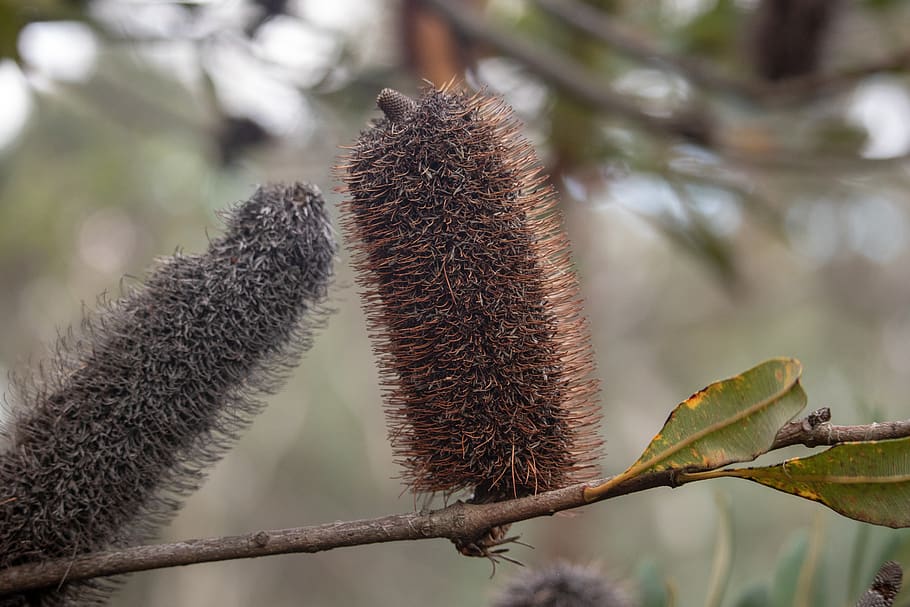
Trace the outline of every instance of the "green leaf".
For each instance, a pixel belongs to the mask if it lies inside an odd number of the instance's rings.
[[[887,9],[891,9],[899,4],[900,0],[865,0],[864,4],[869,8],[875,10],[879,10],[883,11]]]
[[[800,362],[790,358],[777,358],[765,362],[735,377],[712,384],[679,404],[637,462],[624,472],[598,487],[585,489],[585,497],[589,502],[597,499],[619,483],[639,475],[667,470],[713,470],[731,463],[750,461],[769,450],[780,427],[795,416],[806,405],[806,396],[798,382],[802,369]]]
[[[793,534],[785,546],[777,562],[771,586],[771,604],[775,607],[792,607],[796,594],[800,576],[805,562],[809,544],[807,531],[803,529]]]
[[[824,532],[823,517],[816,516],[810,534],[805,529],[797,531],[790,539],[778,560],[771,586],[771,606],[776,607],[829,607],[832,603],[826,600],[828,584],[823,557]]]
[[[708,584],[708,589],[705,607],[720,607],[730,580],[730,573],[732,565],[733,543],[733,531],[732,512],[728,497],[719,493],[715,495],[718,513],[718,528],[711,573]]]
[[[743,591],[734,603],[735,607],[771,607],[771,599],[769,590],[765,584],[756,584]]]
[[[699,15],[682,29],[681,50],[694,54],[702,54],[715,57],[725,57],[730,55],[730,49],[735,47],[737,39],[737,21],[740,16],[735,3],[731,0],[718,0],[711,9]]]
[[[856,535],[853,542],[850,557],[848,592],[847,596],[855,596],[859,595],[863,588],[862,583],[866,578],[864,577],[867,560],[866,556],[872,527],[864,525],[856,527]]]
[[[670,590],[663,574],[657,564],[652,560],[647,560],[639,565],[637,575],[639,585],[640,603],[642,607],[670,607],[672,602]]]
[[[843,515],[860,521],[896,528],[910,527],[910,459],[910,437],[889,440],[842,443],[810,457],[791,459],[775,466],[716,471],[685,476],[686,481],[722,477],[735,477],[748,479],[781,491],[821,503]]]

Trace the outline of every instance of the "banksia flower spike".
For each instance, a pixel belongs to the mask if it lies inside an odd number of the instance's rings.
[[[564,562],[558,563],[538,569],[525,570],[514,578],[498,595],[492,603],[492,607],[634,607],[634,603],[627,593],[616,583],[605,577],[603,573],[594,567],[585,567]]]
[[[860,598],[855,607],[891,607],[901,589],[903,572],[899,564],[894,561],[886,561],[875,575],[872,585]]]
[[[257,398],[276,389],[286,372],[308,346],[312,327],[324,315],[321,307],[332,271],[335,244],[320,192],[311,185],[265,186],[228,214],[226,234],[212,241],[204,255],[177,255],[160,261],[146,282],[87,318],[78,336],[60,340],[55,357],[41,379],[21,388],[21,400],[3,427],[4,452],[0,452],[0,568],[116,546],[145,538],[178,508],[180,499],[199,486],[205,468],[218,459],[262,405]],[[97,604],[110,588],[97,583],[82,583],[0,599],[0,605]]]
[[[404,470],[404,479],[415,493],[473,490],[475,502],[498,501],[542,492],[596,476],[595,461],[599,455],[597,391],[587,325],[581,314],[577,280],[570,266],[568,241],[562,230],[554,193],[539,173],[537,159],[510,110],[500,99],[429,89],[417,102],[386,88],[376,101],[386,115],[358,137],[342,167],[348,199],[342,206],[343,227],[365,295],[364,302],[386,390],[386,409],[393,449]]]

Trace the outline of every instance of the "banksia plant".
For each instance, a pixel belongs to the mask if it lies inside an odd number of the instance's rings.
[[[529,569],[514,577],[498,594],[491,607],[633,607],[634,603],[627,593],[614,582],[608,579],[596,567],[586,567],[565,562],[561,562],[538,569]]]
[[[414,493],[473,491],[473,502],[497,501],[547,491],[596,476],[595,460],[599,457],[597,382],[592,378],[593,356],[555,195],[539,171],[537,158],[510,109],[498,98],[429,89],[416,101],[386,88],[376,101],[386,115],[362,133],[341,165],[347,198],[342,207],[344,230],[364,294],[364,304],[384,380],[386,411],[394,453],[404,468],[403,477]]]
[[[874,578],[872,585],[860,598],[855,607],[891,607],[902,586],[903,572],[899,564],[893,561],[887,561],[880,568]]]
[[[321,317],[335,253],[334,239],[319,190],[310,185],[265,186],[227,215],[225,235],[212,241],[204,255],[176,255],[159,262],[145,283],[87,317],[79,334],[60,341],[55,355],[40,377],[19,388],[20,396],[3,428],[4,451],[0,454],[0,568],[118,546],[145,538],[177,510],[180,500],[199,485],[205,468],[218,459],[262,406],[258,398],[276,389],[288,368],[309,345],[311,330]],[[38,591],[0,599],[0,605],[97,604],[104,599],[110,587],[96,583],[76,583],[51,591]]]

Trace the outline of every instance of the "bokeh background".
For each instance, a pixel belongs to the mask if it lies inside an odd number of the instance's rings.
[[[831,406],[836,424],[907,418],[910,375],[910,3],[897,0],[571,0],[267,0],[249,1],[1,0],[0,22],[0,389],[11,372],[25,373],[46,355],[58,332],[77,322],[101,293],[117,294],[123,275],[141,276],[156,255],[200,251],[220,228],[215,213],[271,180],[310,180],[320,185],[334,208],[340,197],[332,170],[340,150],[376,115],[375,94],[386,85],[414,94],[424,79],[440,84],[454,77],[472,88],[485,86],[514,105],[559,190],[590,320],[603,388],[605,473],[618,473],[636,458],[675,404],[705,385],[779,354],[801,358],[811,407]],[[628,496],[565,515],[517,525],[525,543],[510,554],[533,567],[561,558],[598,566],[634,591],[670,587],[679,605],[704,605],[722,509],[717,500],[728,503],[734,537],[727,605],[755,586],[774,586],[788,570],[814,580],[815,598],[800,604],[848,605],[886,555],[910,565],[908,534],[856,524],[818,506],[741,481],[725,480]],[[331,303],[337,310],[288,383],[166,531],[163,541],[369,517],[412,510],[416,499],[403,491],[387,444],[377,374],[345,249],[341,249]],[[113,601],[116,606],[484,605],[516,571],[503,565],[492,580],[488,561],[460,557],[446,541],[421,541],[195,566],[133,575]]]

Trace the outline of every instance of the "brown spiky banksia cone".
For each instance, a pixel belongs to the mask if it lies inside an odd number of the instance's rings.
[[[510,109],[498,98],[429,89],[416,101],[386,88],[376,101],[386,115],[361,134],[341,166],[349,199],[342,204],[343,227],[364,294],[365,308],[384,380],[386,411],[394,453],[404,468],[404,479],[414,492],[474,491],[474,502],[496,501],[542,492],[594,477],[599,452],[597,391],[588,331],[554,192],[539,172],[537,158]]]
[[[20,394],[0,432],[0,568],[121,546],[144,539],[175,512],[181,500],[200,484],[206,468],[219,458],[262,406],[259,397],[276,389],[301,352],[308,348],[314,323],[320,323],[335,253],[334,237],[319,189],[308,184],[265,186],[227,215],[227,233],[211,242],[205,254],[177,255],[160,261],[144,283],[87,317],[77,335],[60,341],[42,376],[20,386]],[[63,584],[56,588],[0,597],[0,607],[101,604],[112,585],[97,581]]]

